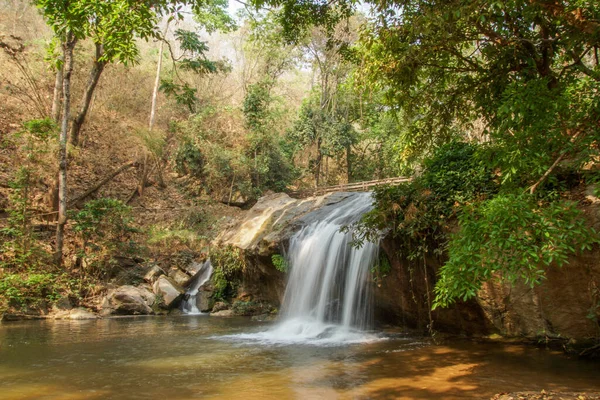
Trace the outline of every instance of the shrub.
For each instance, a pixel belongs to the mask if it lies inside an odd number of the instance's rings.
[[[212,279],[214,290],[213,298],[216,300],[223,300],[234,295],[237,289],[239,282],[240,274],[246,269],[246,263],[242,253],[239,249],[232,246],[228,246],[212,250],[210,254],[210,259],[214,269]]]
[[[289,268],[288,262],[284,256],[278,254],[274,254],[271,258],[273,264],[277,270],[281,272],[286,273],[288,272]]]
[[[559,201],[542,205],[536,203],[530,194],[509,194],[497,196],[493,199],[465,207],[459,218],[460,231],[452,235],[448,250],[449,260],[441,269],[435,290],[436,296],[434,307],[449,305],[457,299],[466,300],[474,296],[484,282],[491,279],[496,275],[510,283],[520,278],[532,286],[542,281],[545,277],[545,267],[553,264],[560,266],[566,263],[569,255],[581,250],[589,250],[598,240],[596,232],[586,226],[582,213],[573,202]]]
[[[139,250],[136,244],[132,239],[132,234],[139,232],[132,224],[131,208],[119,200],[107,198],[101,198],[86,203],[82,210],[75,212],[71,212],[70,216],[74,224],[73,229],[81,241],[80,257],[88,264],[88,272],[98,277],[105,276],[108,271],[107,268],[116,255],[130,255]]]

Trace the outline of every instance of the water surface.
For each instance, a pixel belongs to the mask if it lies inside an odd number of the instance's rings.
[[[340,346],[321,346],[297,344],[272,344],[242,339],[248,333],[264,331],[270,326],[243,318],[223,319],[203,316],[125,318],[88,321],[31,321],[0,324],[0,399],[275,399],[487,399],[495,393],[520,390],[600,390],[600,366],[596,363],[578,361],[555,352],[518,345],[496,344],[479,344],[458,340],[435,346],[426,339],[397,334],[388,335],[385,339]]]

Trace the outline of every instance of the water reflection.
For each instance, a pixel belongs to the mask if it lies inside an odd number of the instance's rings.
[[[393,337],[385,341],[337,347],[321,347],[292,345],[275,347],[240,341],[222,340],[217,337],[264,330],[267,326],[244,319],[221,319],[202,316],[176,318],[127,318],[86,321],[19,322],[0,325],[0,399],[182,399],[203,398],[246,399],[390,399],[489,398],[493,393],[517,390],[600,390],[600,382],[597,378],[598,364],[579,362],[556,353],[514,345],[488,345],[460,342],[436,346],[421,338]]]

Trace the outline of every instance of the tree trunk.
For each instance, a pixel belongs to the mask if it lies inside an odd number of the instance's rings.
[[[63,66],[59,66],[61,67],[57,68],[55,82],[51,112],[51,118],[58,124],[60,121],[61,110],[63,93]]]
[[[346,147],[346,152],[347,172],[347,183],[351,183],[352,179],[352,175],[351,150],[351,146],[349,143]]]
[[[322,157],[321,148],[321,139],[320,137],[317,141],[317,151],[315,163],[315,188],[319,187],[320,176],[321,170]]]
[[[156,106],[158,91],[160,83],[160,75],[162,67],[162,63],[164,47],[164,43],[165,37],[168,31],[169,23],[167,23],[163,36],[163,40],[161,40],[160,44],[159,51],[156,74],[152,97],[151,109],[149,123],[149,130],[152,131],[154,123],[156,110]]]
[[[96,46],[96,53],[94,62],[88,81],[80,109],[76,117],[74,118],[69,137],[69,142],[74,146],[78,146],[79,142],[80,131],[88,112],[89,108],[95,89],[107,62],[100,60],[104,53],[102,45],[97,43]]]
[[[70,108],[71,94],[70,90],[71,78],[73,67],[73,54],[76,40],[71,32],[68,32],[65,40],[63,44],[64,66],[63,71],[63,111],[59,143],[59,149],[58,160],[59,164],[58,213],[58,221],[56,233],[56,246],[55,259],[59,267],[62,263],[64,238],[64,231],[67,220],[67,137],[70,115]]]

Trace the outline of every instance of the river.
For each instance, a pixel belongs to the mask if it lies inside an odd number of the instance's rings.
[[[600,390],[599,364],[570,358],[560,353],[516,344],[476,343],[466,340],[454,340],[435,345],[428,339],[395,332],[379,334],[377,339],[363,343],[339,345],[271,344],[243,339],[244,334],[265,331],[271,325],[243,318],[221,318],[199,315],[175,317],[135,317],[80,321],[25,321],[0,324],[0,399],[245,399],[484,399],[500,392],[524,390]]]

